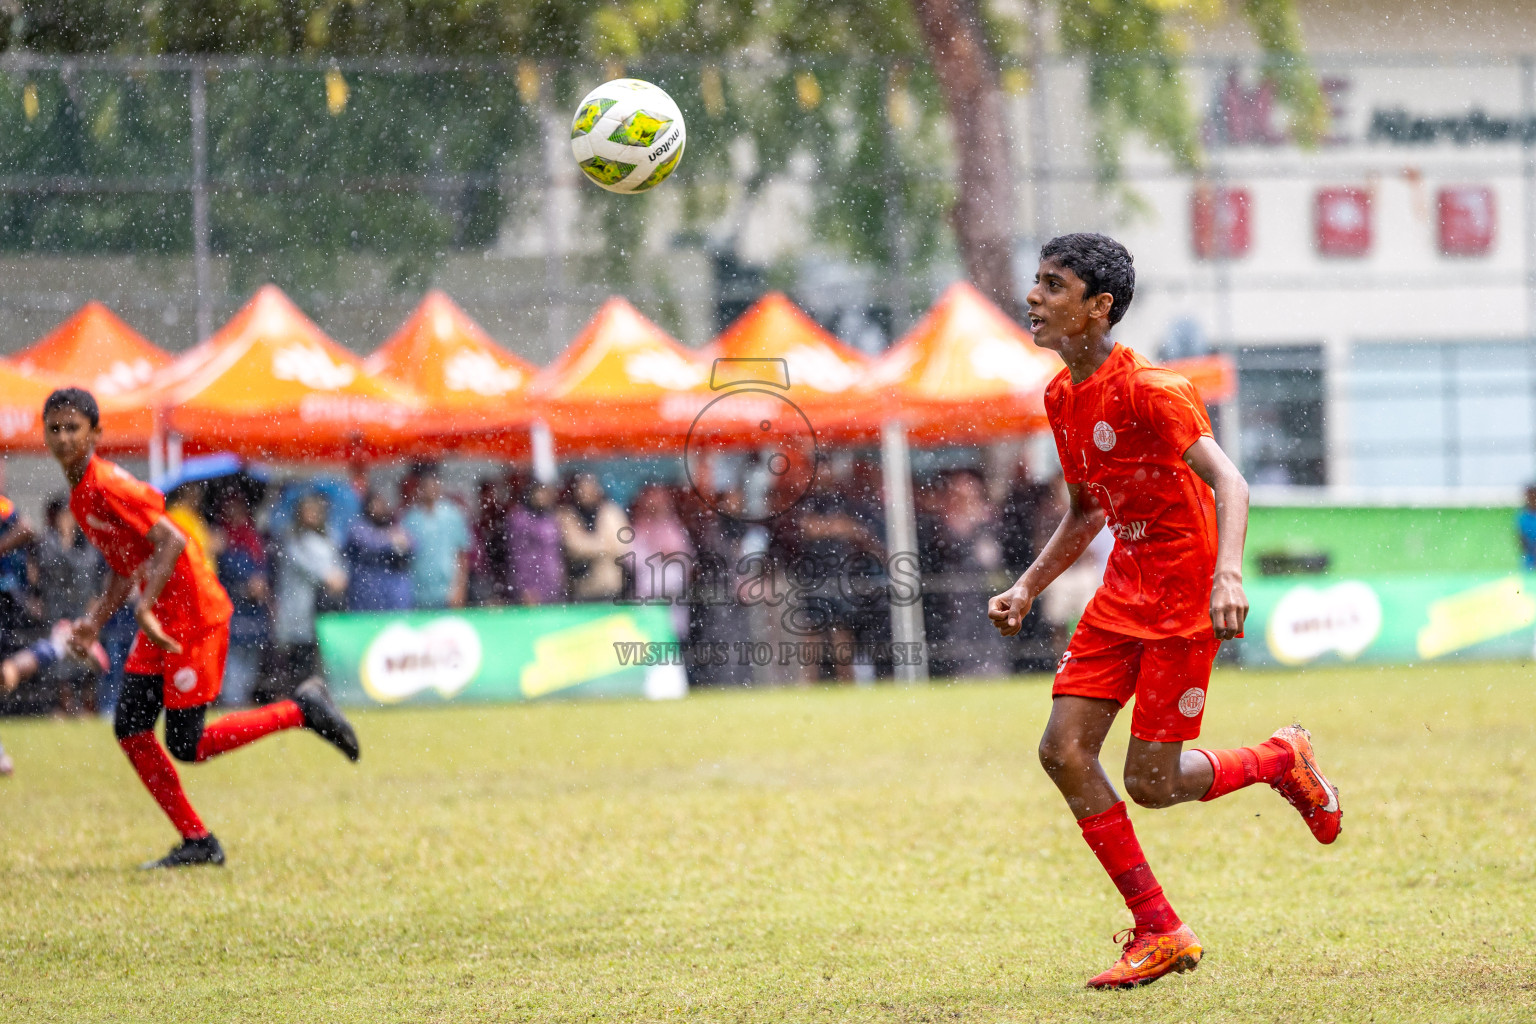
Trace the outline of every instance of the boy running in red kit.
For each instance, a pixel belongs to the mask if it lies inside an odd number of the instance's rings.
[[[1100,234],[1071,234],[1047,242],[1028,301],[1036,345],[1058,352],[1067,365],[1046,388],[1045,404],[1070,494],[1069,510],[1040,555],[1009,590],[991,599],[987,614],[1005,636],[1016,635],[1034,599],[1081,554],[1106,521],[1116,539],[1102,585],[1087,608],[1056,671],[1052,710],[1039,750],[1042,765],[1064,796],[1087,841],[1131,909],[1135,921],[1118,962],[1086,983],[1093,988],[1127,988],[1197,967],[1203,946],[1167,902],[1139,846],[1124,806],[1099,760],[1100,748],[1120,708],[1136,698],[1123,782],[1133,801],[1146,808],[1213,799],[1260,781],[1272,786],[1298,810],[1319,842],[1332,843],[1342,827],[1338,793],[1316,766],[1309,734],[1299,726],[1284,727],[1260,745],[1230,750],[1183,750],[1183,742],[1197,738],[1212,664],[1221,640],[1241,637],[1248,604],[1240,579],[1248,502],[1246,482],[1215,442],[1202,401],[1188,380],[1113,342],[1109,330],[1123,317],[1134,293],[1133,258],[1121,244]]]
[[[317,681],[300,685],[292,698],[257,709],[235,712],[205,724],[207,710],[220,692],[229,639],[230,600],[196,545],[165,516],[164,496],[93,452],[100,437],[98,406],[91,395],[78,387],[53,391],[44,404],[45,442],[71,485],[70,508],[87,540],[102,552],[110,571],[104,592],[74,625],[68,645],[77,656],[86,657],[108,617],[130,599],[139,627],[127,663],[113,729],[134,770],[183,838],[166,857],[143,865],[152,868],[224,863],[224,852],[190,804],[165,748],[179,760],[197,763],[283,729],[309,727],[355,761],[360,756],[355,733]],[[166,746],[162,747],[152,730],[164,710]]]

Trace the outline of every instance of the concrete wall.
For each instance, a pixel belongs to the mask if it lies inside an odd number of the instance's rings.
[[[1519,54],[1536,49],[1536,7],[1522,0],[1480,0],[1476,4],[1448,0],[1296,0],[1307,50],[1317,53],[1362,53]],[[1237,13],[1238,4],[1228,3],[1227,16],[1213,26],[1189,18],[1187,29],[1193,53],[1252,53],[1255,49],[1250,31]]]

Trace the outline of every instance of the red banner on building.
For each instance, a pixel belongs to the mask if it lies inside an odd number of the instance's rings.
[[[1321,188],[1317,193],[1315,208],[1315,238],[1318,251],[1321,255],[1333,257],[1358,257],[1368,254],[1372,243],[1371,194],[1367,189],[1358,187]]]

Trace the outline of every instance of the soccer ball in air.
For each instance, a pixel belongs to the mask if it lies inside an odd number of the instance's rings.
[[[649,190],[665,180],[675,169],[683,153],[686,135],[682,113],[668,94],[655,85],[637,79],[618,79],[602,84],[585,96],[574,117],[571,133],[572,153],[585,175],[602,188],[617,193],[632,194]]]

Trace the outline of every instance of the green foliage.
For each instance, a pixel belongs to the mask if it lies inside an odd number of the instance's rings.
[[[1181,81],[1177,47],[1165,12],[1141,0],[1060,0],[1060,35],[1064,51],[1088,57],[1089,102],[1098,117],[1096,153],[1102,179],[1111,180],[1119,176],[1119,154],[1127,131],[1139,130],[1155,143],[1166,147],[1174,162],[1187,168],[1197,164],[1199,151],[1193,115]]]
[[[385,258],[397,284],[420,283],[445,250],[483,247],[495,240],[504,204],[499,174],[503,162],[539,140],[535,123],[508,75],[485,71],[354,74],[327,81],[340,72],[259,66],[253,69],[210,71],[206,80],[212,251],[230,256],[237,291],[269,278],[298,289],[329,282],[338,252],[365,251]],[[0,247],[67,251],[184,252],[190,248],[189,73],[37,72],[0,79],[0,173],[37,179],[38,192],[6,195],[0,202]],[[118,181],[123,190],[112,194],[46,195],[40,189],[59,179]],[[36,113],[27,115],[29,90]]]
[[[1086,58],[1089,68],[1089,102],[1097,118],[1097,155],[1101,180],[1109,183],[1119,179],[1121,150],[1127,133],[1139,131],[1183,169],[1197,169],[1203,160],[1194,113],[1181,77],[1182,46],[1175,16],[1191,12],[1210,20],[1225,10],[1221,0],[1058,0],[1063,51]],[[1291,116],[1296,137],[1305,143],[1318,139],[1326,126],[1326,109],[1317,82],[1304,55],[1293,0],[1241,0],[1242,13],[1251,25],[1263,53],[1262,72]]]
[[[190,196],[180,185],[190,172],[190,153],[186,143],[188,118],[188,76],[184,73],[129,76],[107,72],[45,73],[0,78],[0,175],[35,178],[37,191],[0,193],[0,248],[56,251],[164,252],[190,247]],[[77,192],[51,196],[44,190],[56,181],[104,179],[141,183],[146,190],[109,197]]]
[[[1329,114],[1325,100],[1305,55],[1293,0],[1242,0],[1243,12],[1254,32],[1264,55],[1263,75],[1272,83],[1281,102],[1291,113],[1293,132],[1300,141],[1311,144],[1320,140],[1327,131]]]
[[[0,50],[21,49],[61,53],[107,52],[143,52],[145,41],[140,5],[129,0],[4,0],[0,5]]]
[[[583,189],[582,207],[592,230],[606,232],[609,259],[591,269],[604,280],[629,283],[645,273],[626,245],[646,232],[645,225],[680,196],[689,237],[701,244],[706,236],[720,237],[722,219],[736,200],[757,195],[772,177],[803,180],[818,241],[828,249],[857,263],[885,268],[922,269],[940,255],[949,241],[943,215],[953,198],[942,100],[927,68],[903,63],[887,68],[867,60],[828,59],[813,61],[738,61],[723,67],[676,59],[624,64],[623,73],[649,80],[666,89],[682,110],[689,131],[687,151],[668,189],[639,196],[613,196]],[[560,109],[572,109],[600,77],[597,69],[579,69],[560,85]]]
[[[691,130],[688,154],[677,174],[690,232],[700,238],[734,193],[731,152],[744,137],[756,155],[755,187],[801,152],[815,163],[814,221],[821,240],[854,260],[907,269],[933,259],[947,236],[944,213],[953,197],[942,96],[933,81],[909,0],[156,0],[9,0],[0,7],[0,47],[47,52],[254,54],[312,61],[314,69],[227,73],[209,85],[215,249],[235,256],[237,278],[269,273],[311,283],[324,281],[333,253],[353,248],[386,257],[398,282],[419,281],[444,250],[485,245],[495,234],[505,199],[493,175],[539,137],[510,71],[347,76],[344,109],[331,111],[324,71],[327,59],[405,54],[537,60],[545,98],[563,111],[606,71],[581,60],[607,60],[659,81],[683,106]],[[184,180],[188,174],[186,75],[73,76],[39,74],[2,83],[0,162],[10,173]],[[1223,0],[1055,0],[1062,49],[1087,58],[1102,177],[1115,180],[1125,137],[1139,132],[1186,169],[1201,163],[1195,118],[1181,78],[1179,17],[1224,12]],[[0,202],[0,246],[178,252],[190,245],[188,197],[173,188],[108,197],[11,195]],[[1302,55],[1292,0],[1239,0],[1265,55],[1264,70],[1303,139],[1315,137],[1326,120],[1321,95]],[[1022,59],[1039,44],[1015,8],[979,2],[993,47],[1004,61]],[[583,200],[630,203],[624,217],[594,217],[596,231],[640,222],[658,197]],[[31,81],[40,113],[23,119],[19,96]]]
[[[346,107],[333,114],[324,72],[262,68],[218,73],[209,80],[210,178],[220,186],[213,204],[214,249],[232,255],[239,292],[282,265],[272,254],[313,253],[324,264],[337,252],[366,251],[388,259],[397,285],[422,284],[439,255],[454,248],[483,248],[494,240],[504,206],[498,176],[501,163],[538,139],[535,123],[507,76],[484,71],[346,75]],[[312,283],[317,266],[299,266],[293,272]]]

